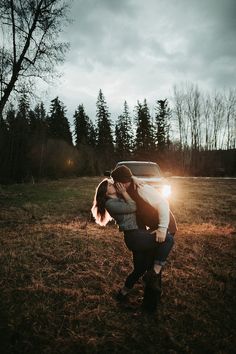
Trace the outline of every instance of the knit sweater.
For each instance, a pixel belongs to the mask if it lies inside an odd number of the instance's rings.
[[[136,219],[136,202],[131,199],[127,201],[121,198],[111,198],[106,201],[105,207],[108,212],[115,220],[119,227],[119,231],[124,231],[138,229],[138,227]]]

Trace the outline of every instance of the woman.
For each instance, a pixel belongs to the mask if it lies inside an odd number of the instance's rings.
[[[147,282],[151,281],[152,285],[156,292],[161,293],[161,270],[173,245],[173,237],[168,232],[164,242],[160,243],[156,242],[155,236],[147,230],[138,228],[136,217],[136,203],[130,196],[122,183],[113,184],[112,180],[104,179],[98,186],[96,190],[92,209],[92,213],[97,223],[104,226],[113,218],[119,226],[119,230],[124,232],[124,240],[128,249],[132,251],[134,268],[127,278],[124,285],[120,290],[117,297],[120,301],[126,299],[128,294],[140,277],[148,270],[143,280]]]

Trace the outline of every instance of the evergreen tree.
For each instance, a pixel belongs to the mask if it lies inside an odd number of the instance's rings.
[[[46,153],[47,139],[47,133],[48,129],[46,111],[42,102],[36,105],[34,109],[29,112],[30,130],[30,143],[31,149],[30,154],[31,160],[31,164],[33,175],[41,177],[44,175],[44,166]]]
[[[161,151],[165,150],[166,146],[168,148],[170,144],[170,118],[171,112],[169,106],[168,108],[168,103],[167,99],[163,100],[158,100],[157,103],[155,119],[156,119],[156,141],[158,150]]]
[[[79,156],[77,160],[77,171],[76,171],[78,175],[91,175],[95,174],[95,168],[96,158],[94,149],[96,144],[96,133],[93,124],[89,118],[86,114],[82,103],[75,112],[74,116],[74,120],[75,132],[74,130],[76,147],[79,151]]]
[[[48,119],[47,118],[48,124],[48,129],[49,137],[54,138],[52,139],[62,140],[66,142],[70,145],[72,145],[72,136],[68,119],[66,117],[66,111],[65,107],[58,97],[57,97],[51,101],[50,113]]]
[[[3,182],[5,182],[7,174],[8,160],[8,147],[9,149],[8,142],[9,136],[8,132],[7,125],[6,121],[1,117],[0,118],[0,167],[1,165],[0,172],[0,183]]]
[[[82,144],[86,145],[95,146],[96,140],[96,136],[95,129],[92,122],[86,114],[84,108],[83,104],[81,104],[75,112],[74,116],[74,120],[75,132],[74,130],[75,136],[75,142],[77,147],[78,147]]]
[[[45,131],[47,127],[47,121],[46,110],[45,110],[43,102],[40,102],[42,103],[36,105],[34,109],[35,110],[30,110],[29,115],[30,124],[30,128],[31,134],[36,134],[40,136],[43,135],[45,135]]]
[[[119,158],[119,159],[123,159],[127,157],[131,154],[133,146],[133,138],[131,120],[127,103],[125,100],[124,105],[124,109],[123,114],[118,117],[117,123],[115,129],[116,148],[116,152]]]
[[[88,144],[93,147],[97,146],[96,145],[97,137],[97,132],[95,127],[91,120],[89,120],[88,125]]]
[[[104,172],[104,169],[111,168],[114,164],[114,149],[111,124],[110,118],[110,114],[103,94],[100,88],[99,92],[96,105],[97,110],[96,111],[97,122],[96,133],[97,138],[96,143],[97,152],[96,150],[97,157],[95,169],[98,173]]]
[[[19,100],[16,117],[13,110],[8,112],[7,119],[9,127],[9,156],[10,178],[17,182],[21,182],[30,173],[29,158],[29,140],[30,136],[29,115],[29,104],[28,97],[23,93]]]
[[[100,150],[113,152],[114,148],[113,143],[112,132],[110,118],[110,114],[106,103],[105,98],[101,90],[102,89],[100,89],[96,105],[97,109],[97,114],[96,112],[97,120],[97,146]]]
[[[143,105],[138,101],[136,108],[136,132],[135,147],[137,152],[146,153],[144,152],[149,152],[153,150],[155,146],[154,139],[153,124],[152,126],[151,118],[149,110],[146,99],[145,98]]]

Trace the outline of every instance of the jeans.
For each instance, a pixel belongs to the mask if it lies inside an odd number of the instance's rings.
[[[134,268],[132,272],[128,276],[125,282],[125,286],[131,289],[141,276],[148,270],[152,269],[154,262],[159,264],[164,265],[167,258],[172,248],[174,243],[174,239],[172,235],[168,232],[167,233],[165,241],[161,243],[157,242],[154,235],[147,230],[138,229],[136,230],[124,231],[124,238],[127,248],[132,251],[133,255],[133,262]]]

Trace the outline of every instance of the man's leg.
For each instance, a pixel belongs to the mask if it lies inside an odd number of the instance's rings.
[[[162,268],[173,246],[174,241],[172,235],[167,234],[166,239],[163,243],[158,243],[158,245],[155,249],[154,254],[154,263],[151,269],[145,274],[144,279],[145,285],[143,303],[142,305],[145,310],[151,313],[155,311],[160,300],[161,296],[161,286],[162,286],[161,282]]]
[[[152,264],[152,270],[150,270],[144,279],[146,283],[144,293],[144,301],[143,305],[145,309],[151,312],[155,311],[161,292],[161,270],[173,246],[174,241],[173,236],[168,233],[164,242],[160,243],[156,242],[155,236],[146,230],[142,230],[133,230],[129,232],[125,233],[125,241],[128,248],[135,252],[154,252],[154,256],[155,262],[147,264],[147,269],[150,269]]]

